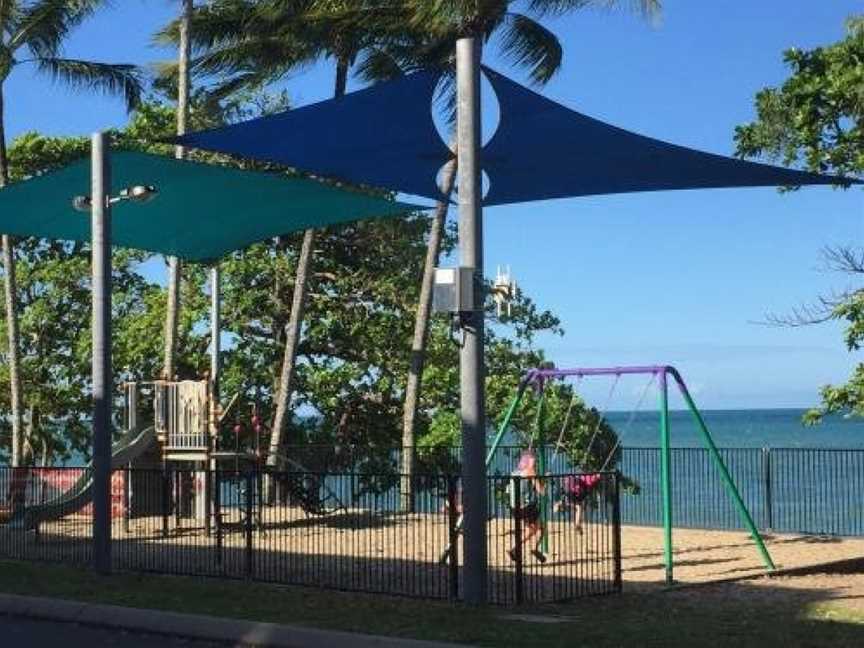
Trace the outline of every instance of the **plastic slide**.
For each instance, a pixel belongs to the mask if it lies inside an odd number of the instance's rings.
[[[13,527],[31,529],[41,522],[56,520],[75,513],[91,502],[92,496],[93,474],[91,462],[83,471],[80,477],[71,488],[56,498],[42,504],[24,507],[10,519],[8,525]],[[155,439],[155,428],[151,426],[141,430],[129,430],[112,447],[111,469],[116,470],[121,468],[141,455],[151,446]]]

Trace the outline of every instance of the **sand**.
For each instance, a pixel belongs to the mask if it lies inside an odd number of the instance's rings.
[[[445,514],[377,515],[358,509],[322,518],[309,517],[296,507],[265,507],[261,520],[247,530],[237,510],[226,512],[222,535],[207,534],[199,520],[170,518],[167,537],[162,534],[162,517],[132,519],[127,530],[122,521],[115,521],[113,559],[117,569],[256,579],[276,582],[447,599],[452,593],[451,565],[440,560],[448,545],[449,529]],[[615,539],[610,526],[588,523],[581,534],[566,520],[550,523],[547,562],[543,565],[525,549],[520,593],[515,565],[507,551],[513,548],[513,520],[499,517],[489,522],[490,594],[495,601],[510,603],[517,599],[542,601],[611,592],[615,587],[614,561]],[[674,537],[675,581],[686,584],[708,583],[743,577],[757,577],[765,573],[759,553],[746,532],[675,529]],[[82,515],[43,525],[38,535],[0,526],[0,555],[15,558],[86,564],[89,560],[90,519]],[[624,591],[641,591],[665,587],[661,528],[622,527],[621,546]],[[864,539],[847,539],[784,534],[766,537],[768,547],[779,569],[801,568],[864,556]],[[461,558],[461,542],[456,546]]]

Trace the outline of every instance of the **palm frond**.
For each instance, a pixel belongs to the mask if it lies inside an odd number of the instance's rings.
[[[659,17],[662,7],[661,0],[529,0],[525,12],[538,18],[550,15],[560,15],[570,12],[588,8],[615,9],[623,5],[628,5],[629,9],[650,20]]]
[[[239,42],[212,49],[192,60],[189,65],[197,74],[229,76],[250,72],[256,72],[262,76],[278,78],[296,69],[301,69],[315,61],[321,54],[320,50],[313,49],[309,43],[297,42],[292,39],[276,36],[257,38]]]
[[[402,76],[405,72],[398,57],[394,55],[394,51],[380,48],[368,48],[361,53],[355,64],[355,76],[369,83],[390,80]]]
[[[508,13],[503,19],[500,45],[502,55],[515,65],[528,68],[530,77],[533,82],[539,84],[546,84],[561,67],[563,56],[562,46],[556,35],[538,22],[522,14]]]
[[[40,71],[47,73],[56,81],[62,82],[74,88],[85,88],[124,98],[128,109],[131,110],[141,103],[142,83],[140,69],[134,65],[124,64],[111,64],[55,57],[45,57],[34,60]]]
[[[23,7],[15,23],[15,33],[11,36],[9,48],[13,51],[23,46],[27,47],[35,57],[49,57],[56,56],[62,43],[68,36],[72,30],[104,4],[106,0],[40,0],[30,5]]]
[[[190,39],[193,50],[204,50],[245,39],[258,32],[260,27],[253,24],[256,14],[256,3],[249,0],[215,0],[217,1],[194,8],[190,25]],[[153,38],[155,43],[161,45],[176,45],[179,41],[179,19],[172,21],[156,33]]]

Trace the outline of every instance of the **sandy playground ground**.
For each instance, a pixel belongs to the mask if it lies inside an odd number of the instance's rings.
[[[765,575],[766,571],[759,553],[749,534],[743,531],[712,531],[677,529],[673,532],[674,560],[674,579],[683,585]],[[842,561],[864,558],[864,538],[852,538],[783,534],[765,534],[764,540],[777,568],[781,571],[811,567]],[[625,589],[635,590],[665,586],[662,528],[624,527],[622,531],[622,556]]]
[[[438,597],[447,597],[447,567],[438,561],[448,542],[446,516],[419,514],[379,518],[355,510],[325,518],[308,518],[296,509],[281,507],[263,520],[263,528],[253,531],[255,577],[277,581]],[[183,520],[177,528],[172,517],[169,537],[161,537],[162,518],[133,519],[127,532],[119,522],[113,530],[117,568],[242,577],[249,566],[245,530],[238,521],[227,520],[220,546],[193,520]],[[549,561],[543,566],[525,550],[524,569],[528,587],[545,594],[550,587],[565,593],[578,584],[579,593],[600,593],[612,586],[614,541],[610,526],[588,524],[580,535],[567,520],[550,524]],[[673,536],[676,581],[685,585],[761,576],[766,572],[756,547],[747,532],[676,529]],[[0,554],[14,558],[85,562],[89,547],[90,519],[73,515],[61,521],[44,525],[37,539],[0,526]],[[864,539],[778,534],[764,537],[778,570],[798,569],[864,557]],[[624,591],[641,591],[665,587],[662,528],[624,526],[621,535]],[[490,587],[500,587],[502,599],[511,599],[514,566],[507,552],[513,545],[512,520],[499,519],[489,522]],[[408,590],[421,583],[424,591]],[[858,587],[864,594],[864,577]]]

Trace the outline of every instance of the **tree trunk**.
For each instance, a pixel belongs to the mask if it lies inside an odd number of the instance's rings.
[[[301,336],[302,323],[304,319],[309,278],[313,271],[313,254],[316,233],[314,229],[306,229],[304,235],[295,276],[290,319],[286,327],[285,344],[275,405],[275,412],[267,460],[267,466],[279,467],[282,448],[290,415],[289,411],[292,392],[292,384],[296,367],[296,358]],[[334,97],[338,98],[345,94],[349,67],[348,58],[342,57],[337,62]]]
[[[2,237],[2,249],[4,273],[4,284],[8,345],[12,435],[11,462],[13,467],[21,465],[24,442],[22,431],[22,403],[20,367],[20,344],[17,309],[17,293],[13,239],[5,233]],[[2,82],[0,82],[0,190],[9,183],[9,174],[4,121],[4,100]]]
[[[169,269],[168,296],[165,330],[164,363],[164,377],[169,380],[173,380],[176,373],[175,359],[176,355],[180,306],[180,284],[182,276],[182,266],[179,258],[171,256],[168,260]],[[189,29],[193,8],[193,0],[182,0],[183,9],[180,24],[178,60],[178,97],[176,117],[177,134],[182,136],[186,132],[189,109],[190,80],[189,71],[190,46]],[[184,147],[177,146],[175,152],[176,159],[183,159],[185,155]]]
[[[416,453],[416,420],[422,381],[431,312],[434,272],[438,262],[442,238],[449,206],[449,201],[455,181],[457,165],[454,159],[446,167],[442,181],[442,192],[446,199],[438,202],[431,224],[419,299],[417,307],[410,359],[410,366],[406,384],[403,417],[402,451],[400,472],[402,476],[401,495],[401,505],[404,512],[414,512],[414,489],[413,478]]]
[[[296,272],[291,311],[291,317],[286,327],[286,338],[276,400],[276,407],[267,462],[268,466],[276,467],[280,465],[279,457],[288,422],[292,383],[296,366],[296,357],[299,344],[308,286],[308,278],[311,271],[315,237],[315,229],[307,229],[304,234]]]
[[[35,431],[37,414],[33,405],[28,406],[28,412],[25,437],[22,444],[21,455],[23,459],[22,463],[26,465],[31,464],[35,461],[35,452],[33,447],[33,443],[36,437]]]

